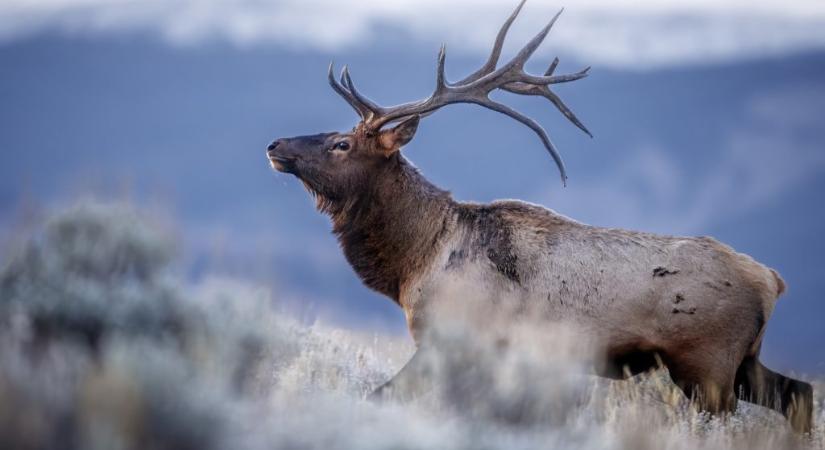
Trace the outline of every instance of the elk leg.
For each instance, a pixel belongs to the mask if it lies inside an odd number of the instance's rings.
[[[810,384],[784,376],[770,370],[754,357],[746,357],[737,371],[735,384],[737,392],[743,400],[776,410],[784,415],[789,421],[794,430],[801,433],[810,432],[812,426],[813,400],[813,389]]]
[[[372,401],[395,400],[409,400],[418,396],[432,389],[432,371],[428,359],[425,355],[426,352],[419,348],[412,357],[393,378],[375,389],[367,398]]]
[[[666,362],[666,365],[673,381],[699,409],[714,414],[724,414],[733,412],[736,407],[737,399],[734,393],[734,369],[724,364],[720,365],[718,360],[707,361],[707,353],[699,355],[682,355],[678,360]]]

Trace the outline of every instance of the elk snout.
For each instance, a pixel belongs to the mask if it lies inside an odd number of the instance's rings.
[[[273,155],[275,150],[277,150],[279,146],[280,147],[284,146],[286,144],[285,139],[277,139],[270,143],[267,147],[267,152],[269,156]]]
[[[286,154],[286,151],[288,144],[286,139],[278,139],[275,140],[267,146],[267,155],[271,165],[275,169],[282,172],[289,172],[295,157]]]

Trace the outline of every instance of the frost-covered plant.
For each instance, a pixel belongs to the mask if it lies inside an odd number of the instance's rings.
[[[171,237],[152,226],[133,209],[123,205],[105,205],[94,203],[82,203],[50,218],[7,262],[0,276],[0,304],[4,318],[21,317],[28,320],[37,338],[50,340],[53,336],[81,339],[96,347],[102,334],[113,331],[163,335],[178,332],[182,325],[182,314],[174,285],[167,277],[166,271],[173,255],[174,243]]]
[[[0,274],[0,418],[0,448],[235,448],[227,439],[238,437],[248,425],[235,418],[267,404],[267,399],[293,398],[315,390],[304,375],[317,381],[317,389],[331,389],[360,398],[373,387],[363,381],[387,378],[390,373],[377,373],[377,361],[361,349],[277,313],[267,291],[235,280],[212,277],[192,286],[179,278],[170,266],[174,255],[174,239],[133,207],[86,202],[51,216],[6,262]]]

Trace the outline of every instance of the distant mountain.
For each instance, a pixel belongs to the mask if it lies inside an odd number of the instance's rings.
[[[252,47],[243,49],[217,44],[175,49],[146,37],[70,40],[47,36],[0,46],[0,219],[7,222],[22,198],[57,205],[85,192],[117,196],[131,195],[141,203],[161,203],[178,216],[193,276],[214,269],[272,281],[293,308],[355,326],[401,331],[404,320],[394,304],[363,288],[340,254],[325,218],[317,214],[302,187],[288,176],[272,173],[263,154],[272,138],[352,127],[356,117],[326,84],[326,67],[333,55]],[[825,212],[821,198],[825,190],[825,52],[721,66],[689,67],[638,73],[608,71],[595,66],[589,79],[557,87],[558,93],[596,135],[589,140],[544,101],[501,95],[502,100],[542,122],[562,152],[570,173],[570,187],[562,189],[555,167],[535,136],[526,128],[503,116],[473,106],[452,106],[423,121],[417,137],[404,153],[432,180],[465,201],[513,197],[541,203],[587,223],[668,233],[712,235],[780,271],[790,288],[779,302],[764,345],[767,363],[812,372],[825,372],[822,292],[825,288]],[[428,95],[433,85],[435,49],[406,48],[402,52],[382,46],[334,57],[349,64],[356,84],[381,103],[401,102]],[[482,62],[474,58],[448,55],[447,77],[457,79]],[[560,71],[576,71],[581,65],[562,60]]]

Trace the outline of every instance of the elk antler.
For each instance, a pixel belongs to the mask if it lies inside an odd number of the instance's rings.
[[[435,89],[432,95],[425,99],[390,107],[382,107],[364,96],[356,89],[346,66],[342,69],[340,82],[333,76],[333,62],[329,67],[328,77],[331,85],[338,94],[345,98],[361,117],[363,125],[369,129],[376,131],[386,124],[414,115],[425,116],[446,105],[454,103],[470,103],[479,105],[509,116],[532,129],[539,137],[559,168],[562,181],[566,186],[567,175],[564,164],[558,152],[544,129],[534,120],[501,103],[491,100],[488,95],[497,88],[520,95],[541,96],[549,100],[560,112],[585,133],[592,135],[576,116],[548,86],[552,84],[574,81],[587,76],[589,67],[573,74],[553,75],[558,63],[558,57],[553,61],[543,76],[530,75],[524,71],[524,65],[542,42],[563,10],[559,11],[545,27],[519,51],[517,55],[500,68],[496,68],[507,32],[526,1],[522,0],[500,29],[487,62],[474,73],[455,83],[447,82],[444,75],[445,57],[445,47],[442,46],[438,56]]]

